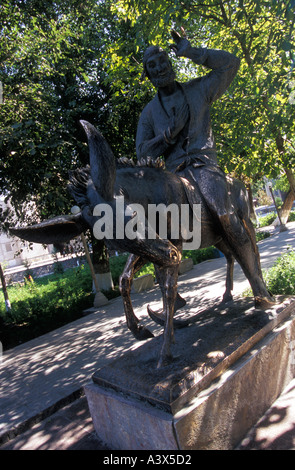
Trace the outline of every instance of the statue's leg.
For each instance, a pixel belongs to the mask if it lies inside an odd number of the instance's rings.
[[[227,243],[232,251],[233,255],[240,265],[251,286],[254,296],[255,306],[259,308],[268,308],[274,304],[274,300],[268,291],[262,276],[259,253],[258,250],[253,247],[253,243],[242,223],[238,224],[236,218],[229,215],[225,216],[221,216],[220,219],[223,226],[224,234]]]
[[[159,360],[157,366],[159,368],[164,366],[171,362],[172,358],[171,349],[171,343],[174,342],[173,316],[174,314],[174,306],[177,294],[178,266],[173,266],[168,268],[163,268],[163,275],[165,278],[164,289],[163,302],[165,317],[165,324],[163,336],[163,342],[162,346]]]
[[[224,255],[226,258],[227,262],[226,283],[226,289],[223,295],[223,299],[222,302],[225,303],[230,301],[233,300],[232,294],[231,292],[233,289],[233,283],[234,261],[234,257],[232,253],[224,241],[222,241],[217,244],[216,243],[216,248],[220,250]]]
[[[135,274],[140,268],[146,264],[146,260],[143,259],[133,254],[129,256],[129,257],[124,268],[122,275],[120,276],[119,285],[124,307],[125,314],[128,327],[136,339],[140,340],[144,340],[153,337],[153,335],[148,329],[144,327],[139,324],[139,320],[136,316],[134,312],[132,304],[130,295],[133,278]]]
[[[164,290],[165,276],[163,276],[163,271],[160,269],[155,265],[155,269],[156,275],[159,285],[160,288],[162,292],[162,295],[164,295]],[[177,292],[177,294],[174,307],[174,312],[175,312],[186,305],[186,302],[184,298]]]
[[[165,290],[166,274],[165,270],[155,265],[156,276],[162,293],[162,297],[164,300]],[[165,314],[164,310],[157,312],[153,311],[148,304],[147,309],[150,318],[158,324],[164,326],[165,322]],[[174,306],[174,313],[179,309],[186,305],[186,301],[182,298],[178,292],[177,293],[176,298]],[[174,328],[180,329],[185,327],[189,325],[189,320],[184,320],[174,319],[173,322]]]
[[[253,234],[252,225],[251,221],[246,217],[241,219],[232,204],[229,197],[226,183],[222,175],[216,172],[214,176],[203,167],[199,170],[198,181],[199,186],[205,198],[207,206],[219,225],[221,234],[233,255],[240,265],[252,288],[256,307],[265,308],[272,306],[274,302],[272,297],[269,293],[263,279],[261,269],[259,253],[257,247]]]

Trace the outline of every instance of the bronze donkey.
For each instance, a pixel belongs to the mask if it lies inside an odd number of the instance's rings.
[[[116,197],[124,195],[124,208],[128,209],[128,204],[133,203],[140,204],[147,212],[149,204],[175,204],[180,208],[188,204],[188,193],[191,189],[188,182],[162,168],[134,165],[116,168],[116,160],[106,140],[92,125],[85,121],[80,121],[88,138],[90,161],[90,167],[71,172],[69,190],[76,202],[82,208],[79,215],[62,216],[34,225],[22,228],[11,228],[11,233],[21,238],[37,243],[59,243],[68,241],[77,236],[87,229],[95,229],[95,223],[101,219],[95,208],[100,205],[109,206],[112,210],[114,235],[105,239],[106,245],[110,248],[131,253],[129,257],[120,280],[120,287],[128,327],[137,339],[144,339],[152,336],[148,330],[141,326],[133,310],[130,294],[132,280],[135,272],[148,262],[154,264],[163,298],[163,314],[159,316],[148,310],[154,320],[164,323],[163,342],[158,363],[159,368],[171,360],[171,343],[173,339],[173,319],[175,308],[182,303],[177,293],[177,281],[184,240],[181,235],[176,239],[172,237],[173,220],[167,218],[167,239],[160,238],[157,233],[154,238],[148,239],[148,220],[145,229],[145,238],[137,237],[131,240],[126,237],[116,238],[116,222],[117,215]],[[213,245],[223,252],[227,260],[227,276],[224,300],[231,300],[234,258],[240,264],[253,290],[255,305],[260,308],[266,308],[273,304],[273,300],[264,283],[261,271],[259,253],[256,245],[254,228],[250,220],[247,193],[242,183],[236,180],[228,179],[228,188],[236,217],[243,224],[248,238],[242,257],[237,255],[232,247],[241,241],[236,239],[230,248],[220,227],[204,203],[200,193],[201,215],[201,241],[200,248],[208,247]],[[134,212],[126,210],[124,214],[124,226],[134,218]],[[190,208],[190,227],[192,226],[194,214]]]

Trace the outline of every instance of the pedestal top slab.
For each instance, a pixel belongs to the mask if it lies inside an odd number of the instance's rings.
[[[280,323],[285,320],[295,312],[295,298],[277,297],[277,304],[270,309],[264,311],[255,309],[253,305],[253,299],[241,299],[200,312],[193,318],[194,323],[183,329],[175,331],[175,343],[172,347],[173,361],[168,365],[160,369],[156,368],[162,341],[161,336],[146,341],[143,345],[128,352],[93,374],[93,382],[105,388],[110,388],[120,393],[151,404],[174,414],[188,403],[201,390],[205,388]]]

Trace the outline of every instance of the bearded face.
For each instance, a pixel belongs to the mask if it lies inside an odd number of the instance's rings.
[[[160,88],[168,86],[175,81],[175,74],[173,70],[172,66],[166,54],[160,52],[156,54],[151,56],[148,60],[146,64],[146,68],[147,74],[152,83],[156,88]]]

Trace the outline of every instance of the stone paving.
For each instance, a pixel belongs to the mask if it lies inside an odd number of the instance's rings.
[[[128,349],[141,346],[126,328],[121,298],[117,298],[109,302],[109,304],[78,320],[43,336],[5,352],[0,370],[0,450],[11,449],[30,449],[34,450],[57,449],[63,450],[80,449],[106,449],[94,433],[86,400],[82,392],[83,388],[97,369]],[[295,385],[294,380],[277,401],[245,438],[238,449],[295,449],[295,413],[294,409]],[[212,304],[220,301],[224,290],[226,266],[224,257],[196,265],[192,270],[179,277],[179,291],[186,299],[190,307],[197,311],[205,301]],[[289,223],[287,232],[274,231],[271,237],[259,243],[262,267],[267,269],[273,265],[276,258],[282,253],[295,246],[295,223]],[[162,330],[150,320],[146,313],[146,303],[150,304],[152,308],[159,308],[161,299],[159,290],[157,286],[147,292],[131,295],[137,316],[142,319],[143,324],[151,329],[155,335],[160,334]],[[234,286],[234,296],[240,295],[249,285],[239,266],[235,265]]]

